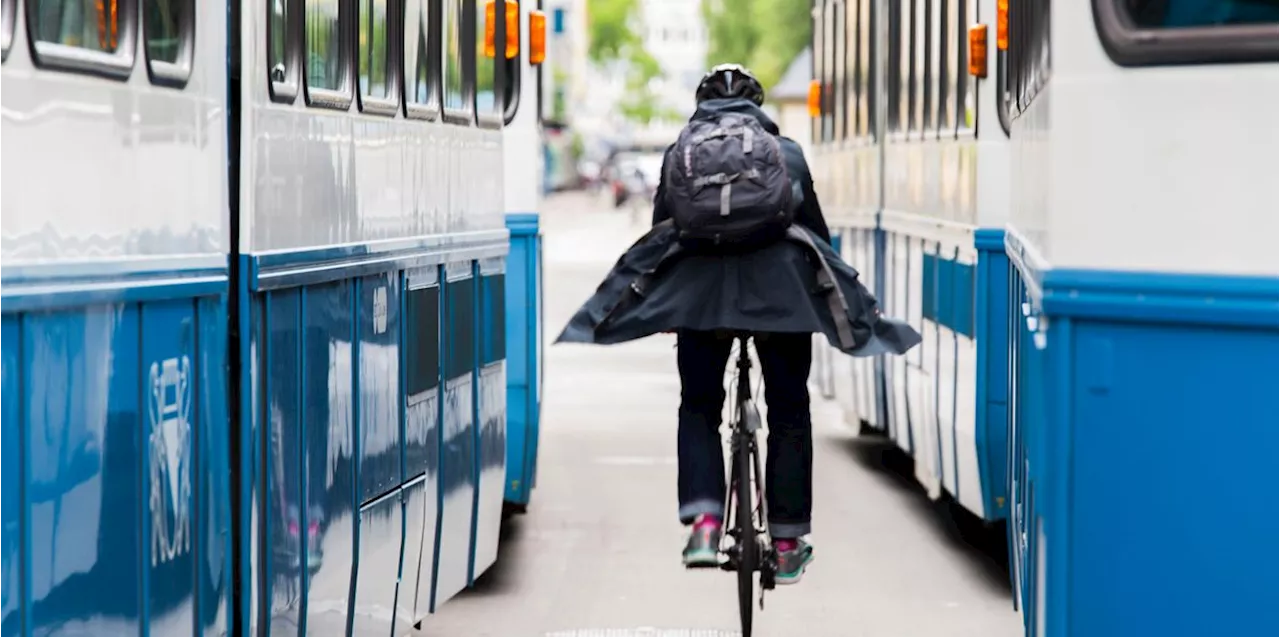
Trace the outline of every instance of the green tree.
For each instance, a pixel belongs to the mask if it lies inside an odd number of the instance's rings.
[[[627,98],[619,105],[620,112],[630,121],[647,124],[655,120],[666,121],[680,118],[679,114],[670,109],[660,107],[650,88],[650,82],[662,76],[660,64],[641,46],[634,46],[628,49],[629,72],[626,79]]]
[[[708,66],[723,63],[737,63],[750,67],[767,89],[775,85],[790,64],[809,42],[811,29],[809,0],[702,0],[702,10],[709,37],[707,60]]]
[[[594,63],[601,66],[624,62],[627,68],[625,82],[628,97],[619,105],[619,112],[629,120],[643,124],[672,118],[673,113],[656,105],[657,101],[650,88],[651,81],[663,76],[661,66],[645,48],[641,38],[636,32],[640,8],[637,0],[588,0],[589,28],[588,57]]]
[[[600,65],[624,59],[630,49],[641,46],[641,40],[633,29],[639,6],[636,0],[588,0],[587,5],[589,24],[588,58],[593,62]]]

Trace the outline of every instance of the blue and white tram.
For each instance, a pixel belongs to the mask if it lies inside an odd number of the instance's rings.
[[[1277,207],[1277,8],[1274,2],[1035,2],[908,0],[900,3],[824,0],[815,5],[818,176],[846,231],[846,256],[866,274],[891,314],[909,316],[927,337],[920,356],[855,368],[846,399],[854,419],[888,434],[915,457],[919,481],[988,519],[1008,517],[1015,598],[1030,636],[1261,634],[1273,629],[1275,502],[1274,462],[1280,290]],[[954,42],[976,27],[978,81],[964,78],[967,48]]]
[[[838,227],[844,255],[878,296],[887,314],[906,318],[923,336],[922,345],[903,357],[867,359],[834,358],[835,391],[851,423],[886,435],[914,460],[916,478],[934,498],[949,497],[980,518],[994,523],[1007,518],[1006,463],[1006,387],[1003,381],[1005,328],[1003,311],[991,316],[984,301],[989,297],[1003,301],[1007,275],[1002,229],[1009,210],[1005,185],[1009,142],[997,119],[995,83],[970,76],[969,27],[995,11],[995,0],[911,0],[883,3],[872,0],[818,0],[813,6],[814,98],[813,136],[815,184],[833,226]]]
[[[403,634],[494,563],[509,474],[531,483],[536,440],[536,402],[508,407],[508,383],[537,384],[537,301],[537,207],[537,69],[527,55],[542,46],[541,16],[530,2],[449,0],[278,0],[223,3],[169,0],[3,0],[0,205],[3,320],[1,634]],[[508,277],[513,233],[532,266]],[[522,368],[508,378],[508,351],[518,351]]]
[[[1011,261],[1010,360],[1015,568],[1028,634],[1037,636],[1204,635],[1269,634],[1275,627],[1277,537],[1275,464],[1280,303],[1278,153],[1277,3],[1229,1],[1135,2],[1010,3],[1005,85],[1011,144],[1011,209],[1004,245]]]

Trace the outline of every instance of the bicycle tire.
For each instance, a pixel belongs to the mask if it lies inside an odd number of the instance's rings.
[[[742,637],[751,637],[752,629],[754,590],[754,574],[758,567],[758,541],[753,519],[755,508],[752,504],[752,459],[750,445],[750,434],[740,431],[735,449],[735,471],[738,477],[735,486],[737,503],[736,510],[736,525],[739,531],[738,570],[738,598],[742,633]]]

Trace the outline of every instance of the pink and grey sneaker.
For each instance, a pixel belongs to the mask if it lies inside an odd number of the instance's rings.
[[[695,519],[690,536],[682,555],[684,565],[689,568],[706,567],[714,567],[719,565],[719,548],[722,530],[721,520],[717,516],[707,515],[700,515]]]
[[[779,585],[791,585],[799,582],[803,575],[806,568],[813,560],[813,550],[811,545],[802,538],[792,539],[775,538],[774,547],[778,556],[778,571],[775,577],[775,582]]]

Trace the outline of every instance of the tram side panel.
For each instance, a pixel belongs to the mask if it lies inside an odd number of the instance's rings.
[[[506,259],[490,258],[478,262],[479,292],[477,321],[479,350],[477,396],[478,478],[474,562],[471,575],[472,581],[497,560],[506,481],[507,437],[507,380],[505,336],[505,283]]]
[[[213,6],[194,11],[188,24],[160,24],[144,35],[137,14],[95,16],[92,10],[41,15],[31,24],[25,11],[6,13],[5,54],[0,72],[4,98],[2,197],[3,271],[0,275],[0,336],[3,340],[3,587],[0,593],[0,633],[24,636],[62,630],[98,634],[144,631],[183,634],[225,631],[230,599],[227,457],[226,308],[228,292],[223,136],[225,17]],[[189,58],[183,68],[155,74],[164,55],[181,52]],[[91,37],[95,20],[111,37]]]
[[[1009,310],[1010,361],[1015,565],[1028,636],[1049,637],[1151,634],[1264,634],[1274,628],[1276,517],[1263,509],[1277,497],[1273,475],[1276,424],[1277,272],[1275,254],[1276,160],[1276,8],[1250,7],[1231,13],[1128,16],[1125,2],[1034,6],[1011,26],[1011,40],[1022,43],[1021,59],[1009,54],[1026,94],[1014,107],[1013,219],[1005,238],[1014,295]],[[1134,47],[1129,20],[1140,21],[1147,38]],[[1193,121],[1214,121],[1214,126],[1183,126]],[[1053,69],[1037,65],[1052,54]]]

